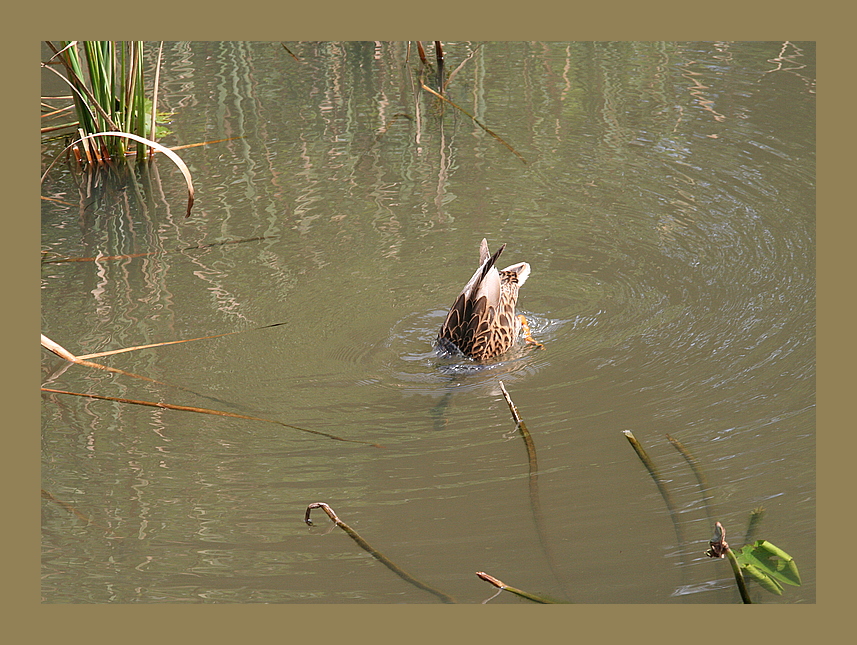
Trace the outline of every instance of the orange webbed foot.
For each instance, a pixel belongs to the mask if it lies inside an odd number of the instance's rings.
[[[521,330],[523,334],[525,340],[528,345],[533,345],[543,350],[545,346],[532,338],[532,334],[525,316],[520,313],[517,317],[520,322],[521,326]]]

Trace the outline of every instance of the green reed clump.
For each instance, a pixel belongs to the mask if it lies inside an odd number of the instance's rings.
[[[143,67],[143,41],[62,41],[58,44],[48,41],[47,45],[53,50],[55,59],[61,63],[66,74],[60,74],[71,88],[82,136],[109,131],[131,133],[153,141],[157,135],[155,125],[157,86],[157,72],[151,98],[146,96]],[[102,154],[117,160],[129,152],[129,140],[117,137],[100,137],[90,156],[97,157],[93,161],[100,161]],[[139,159],[145,157],[148,145],[138,141],[134,145]]]

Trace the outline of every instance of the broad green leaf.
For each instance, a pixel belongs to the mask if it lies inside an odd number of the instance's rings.
[[[755,543],[761,549],[773,556],[771,560],[776,563],[778,572],[782,580],[787,584],[798,586],[802,583],[797,566],[793,558],[780,548],[765,540],[761,540]]]
[[[784,551],[766,540],[760,540],[752,544],[744,546],[737,554],[737,558],[742,567],[750,571],[747,567],[752,566],[770,578],[780,583],[799,586],[801,581],[797,566],[793,558]],[[755,578],[755,574],[749,573]]]

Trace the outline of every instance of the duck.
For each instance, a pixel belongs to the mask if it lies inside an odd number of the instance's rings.
[[[480,266],[454,301],[437,336],[437,345],[443,352],[454,353],[458,352],[476,361],[482,362],[497,358],[506,352],[516,343],[519,333],[523,331],[527,343],[544,347],[533,339],[524,315],[517,315],[515,310],[520,288],[527,280],[532,270],[527,262],[519,262],[498,271],[495,264],[507,244],[502,244],[492,256],[489,251],[487,240],[483,238],[480,244]]]

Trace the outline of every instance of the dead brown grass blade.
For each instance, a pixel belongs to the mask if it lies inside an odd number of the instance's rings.
[[[527,164],[526,160],[523,156],[501,137],[479,121],[476,117],[472,115],[466,110],[444,96],[424,84],[420,81],[420,86],[425,90],[442,100],[448,103],[456,109],[460,111],[467,116],[482,129],[506,147],[522,161],[522,163]]]
[[[81,360],[85,360],[145,349],[184,343],[207,339],[211,339],[238,333],[243,333],[239,331],[235,331],[191,339],[185,339],[173,341],[168,341],[140,346],[129,347],[92,354],[78,356],[77,358]]]
[[[66,360],[79,365],[102,370],[142,380],[167,387],[174,387],[205,398],[211,398],[184,387],[160,381],[134,373],[92,362],[81,358],[73,354],[44,335],[41,335],[41,345],[46,349]]]
[[[416,41],[419,56],[422,63],[425,68],[428,68],[429,66],[425,51],[421,42],[422,41]]]
[[[46,118],[54,116],[58,114],[72,110],[74,107],[73,105],[69,105],[64,107],[55,109],[49,112],[41,114],[41,118]]]
[[[43,335],[41,345],[58,356],[70,362],[83,366],[102,370],[146,381],[169,388],[174,388],[204,399],[235,408],[240,408],[241,406],[229,401],[213,396],[201,393],[178,384],[161,381],[123,370],[92,362],[86,359],[116,354],[163,345],[175,344],[240,333],[253,330],[242,330],[205,337],[158,343],[150,345],[119,349],[105,352],[82,356],[76,356],[60,345]],[[258,330],[288,324],[286,323],[276,323],[256,328]]]
[[[555,604],[555,601],[509,586],[500,580],[484,572],[476,572],[477,577],[489,583],[498,589],[509,592],[518,596],[540,604]]]
[[[42,336],[41,344],[48,350],[66,360],[79,365],[102,370],[142,380],[166,387],[178,389],[196,396],[230,406],[236,405],[215,397],[199,393],[189,388],[179,385],[156,380],[140,375],[86,360],[76,356],[60,345],[43,335]]]
[[[39,196],[42,200],[55,202],[64,205],[72,207],[76,206],[76,204],[57,198],[50,197],[44,196]]]
[[[97,353],[85,355],[78,355],[76,358],[80,360],[84,360],[144,349],[171,345],[210,339],[257,330],[288,324],[284,322],[267,325],[249,330],[241,330],[194,338],[168,341],[140,346],[128,347]]]
[[[81,393],[42,387],[41,391],[51,393],[77,396],[94,399],[180,411],[190,412],[270,423],[311,434],[325,437],[333,440],[368,445],[378,448],[384,448],[380,444],[364,441],[345,438],[322,432],[299,427],[275,420],[211,409],[176,405],[160,402],[129,399],[125,398],[104,396],[88,393]]]

